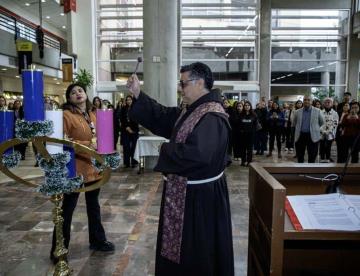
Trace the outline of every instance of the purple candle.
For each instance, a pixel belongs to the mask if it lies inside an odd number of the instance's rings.
[[[97,149],[98,153],[103,154],[109,154],[114,152],[114,137],[113,132],[114,134],[113,125],[113,110],[111,109],[98,109],[96,112],[96,127],[97,145]]]

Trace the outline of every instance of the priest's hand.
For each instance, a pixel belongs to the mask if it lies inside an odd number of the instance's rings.
[[[139,98],[138,97],[140,93],[140,82],[136,74],[134,74],[128,78],[127,83],[127,87],[131,93],[132,93],[135,98]]]

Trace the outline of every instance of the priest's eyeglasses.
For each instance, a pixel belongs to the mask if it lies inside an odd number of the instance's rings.
[[[181,80],[179,82],[178,86],[182,89],[184,89],[187,85],[187,83],[191,81],[198,80],[197,78],[195,79]]]

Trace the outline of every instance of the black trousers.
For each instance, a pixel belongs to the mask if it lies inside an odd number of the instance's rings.
[[[256,130],[255,139],[255,150],[260,153],[263,153],[267,148],[267,131],[266,131],[262,129],[257,131]]]
[[[14,146],[14,150],[20,152],[22,159],[25,160],[25,155],[26,149],[28,145],[28,143],[27,142]]]
[[[345,163],[347,159],[347,155],[350,154],[351,156],[351,163],[358,163],[359,161],[359,145],[355,145],[357,146],[353,149],[352,148],[356,138],[356,136],[343,136],[344,142],[344,154],[345,152],[344,158],[345,162],[344,160]],[[351,154],[350,151],[350,150],[352,150]]]
[[[99,200],[98,200],[100,189],[96,189],[96,190],[85,192],[86,205],[87,211],[88,221],[89,239],[89,243],[92,244],[100,243],[106,240],[105,232],[101,222],[101,218]],[[68,248],[70,240],[71,225],[73,213],[78,201],[79,193],[72,193],[68,194],[64,194],[63,205],[62,203],[63,217],[63,228],[64,244],[66,248]],[[54,227],[53,235],[51,253],[53,253],[55,249],[56,245],[56,232]],[[90,185],[90,183],[87,184]]]
[[[269,130],[270,139],[269,140],[269,152],[272,152],[274,148],[274,147],[275,137],[276,139],[278,152],[282,151],[281,150],[281,141],[282,129],[280,128],[275,128],[271,130]]]
[[[327,140],[326,138],[322,140],[320,140],[320,159],[330,159],[331,153],[331,148],[333,141],[334,140]]]
[[[286,148],[291,149],[289,148],[294,148],[294,136],[295,128],[291,127],[287,127],[286,129],[285,127],[286,137]]]
[[[118,129],[114,129],[114,149],[116,152],[117,146],[116,148],[119,139],[120,133]]]
[[[123,152],[124,156],[124,162],[125,166],[136,165],[138,162],[133,158],[136,147],[136,143],[138,138],[138,134],[132,134],[126,133],[122,135]]]
[[[316,158],[318,153],[318,144],[320,143],[316,142],[315,143],[311,140],[311,136],[310,133],[305,133],[301,132],[298,140],[295,144],[296,149],[296,153],[298,161],[298,163],[304,163],[304,160],[305,150],[307,150],[308,156],[308,162],[311,163],[315,163]]]
[[[252,161],[252,157],[253,153],[252,153],[254,141],[254,134],[252,133],[243,133],[242,138],[243,136],[243,139],[240,145],[241,158],[241,162],[244,163],[245,163],[245,161],[249,163]]]
[[[347,156],[346,149],[345,140],[346,140],[344,136],[342,135],[337,135],[336,137],[337,155],[337,163],[345,163],[346,161]]]

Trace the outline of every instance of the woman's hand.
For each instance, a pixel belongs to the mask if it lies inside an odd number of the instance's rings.
[[[89,146],[91,149],[96,150],[97,150],[97,143],[96,142],[92,142]]]

